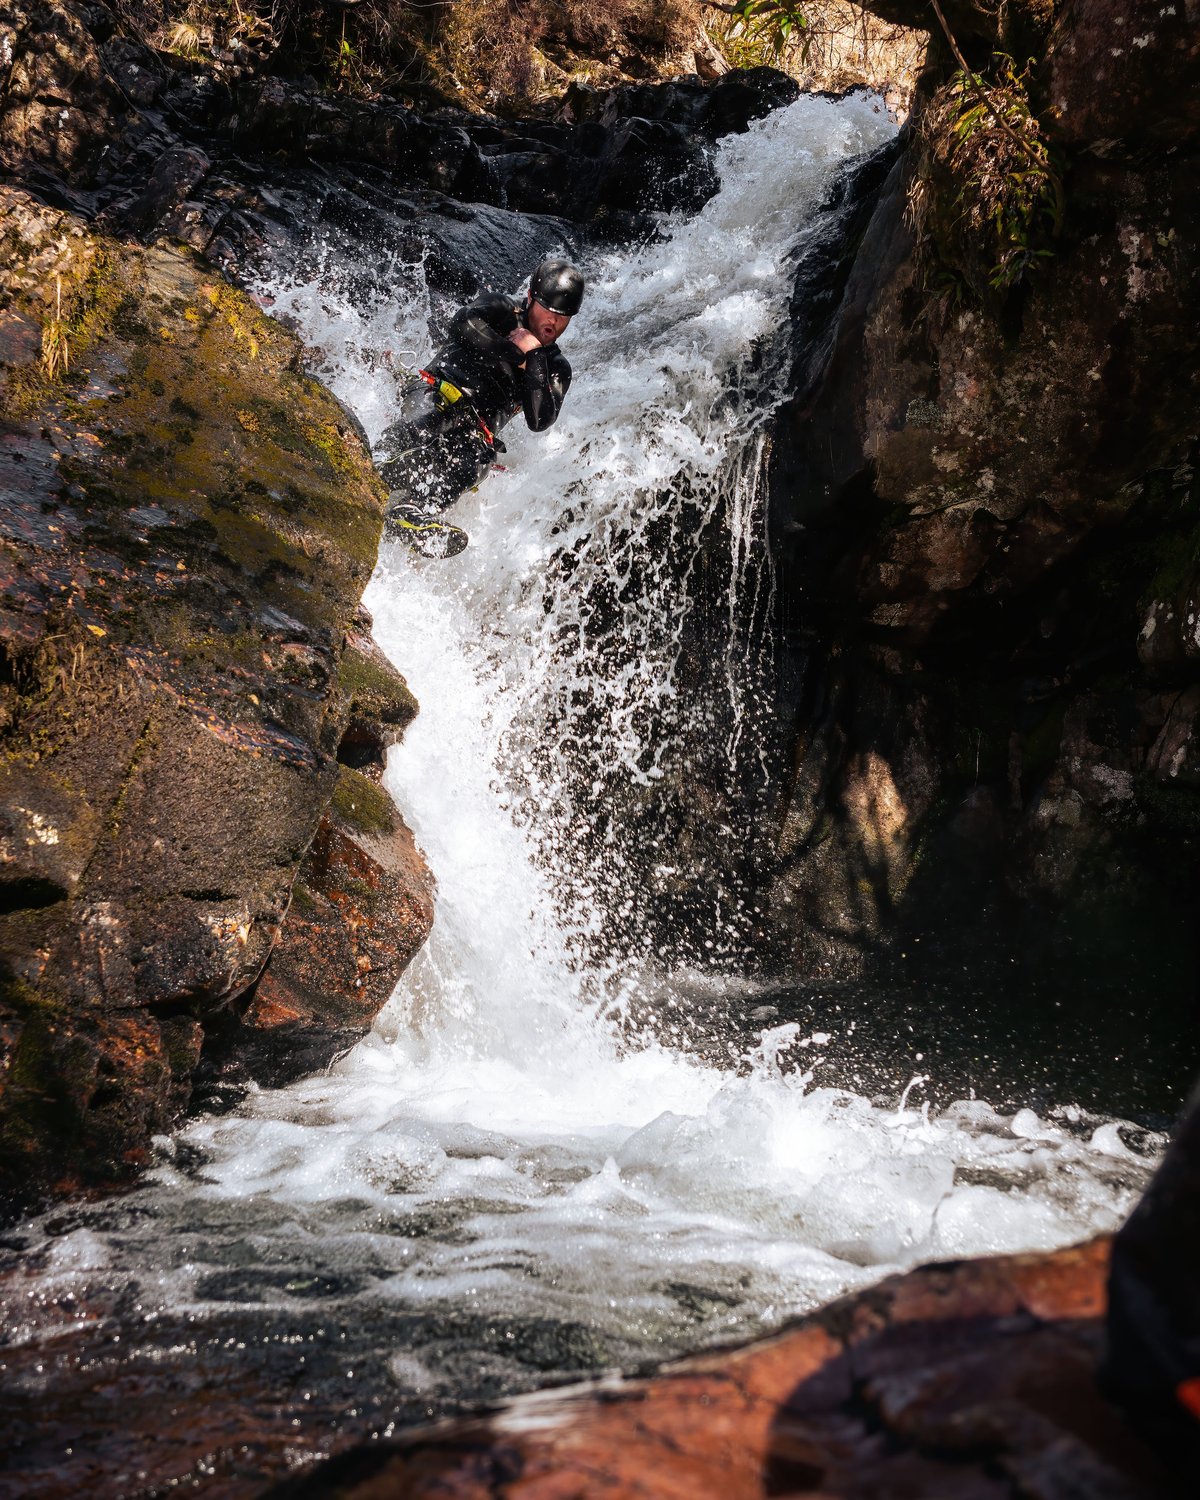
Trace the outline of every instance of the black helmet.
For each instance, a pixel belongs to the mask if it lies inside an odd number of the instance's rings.
[[[530,290],[532,297],[548,310],[567,316],[572,316],[579,311],[585,287],[584,277],[564,259],[548,258],[538,266],[531,277]]]

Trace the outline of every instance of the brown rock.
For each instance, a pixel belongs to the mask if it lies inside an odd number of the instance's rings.
[[[281,1498],[336,1494],[344,1500],[418,1500],[425,1496],[513,1500],[610,1496],[670,1500],[753,1500],[772,1495],[918,1500],[1011,1500],[1015,1497],[1164,1500],[1178,1492],[1096,1389],[1108,1241],[1077,1249],[924,1268],[825,1309],[780,1335],[743,1349],[684,1360],[648,1380],[614,1381],[519,1399],[493,1416],[455,1422],[336,1458],[324,1469],[272,1491]]]
[[[184,254],[127,247],[11,188],[0,190],[0,295],[7,309],[0,394],[0,737],[5,812],[0,819],[0,946],[6,1050],[0,1068],[0,1184],[13,1188],[73,1175],[102,1179],[128,1172],[185,1098],[202,1026],[256,980],[279,933],[295,873],[339,778],[337,754],[352,702],[360,725],[377,722],[376,746],[398,733],[416,707],[395,672],[370,658],[358,603],[380,536],[383,493],[361,440],[334,398],[304,373],[296,339]],[[29,329],[59,326],[68,362],[56,372],[29,358]],[[405,940],[400,934],[378,943],[381,987]],[[399,878],[400,854],[376,853],[381,885]],[[355,638],[349,673],[370,682],[342,684],[345,645]]]
[[[1050,40],[1048,87],[1055,133],[1072,147],[1089,146],[1104,153],[1132,151],[1150,144],[1160,148],[1194,143],[1200,128],[1200,35],[1193,6],[1184,3],[1164,4],[1157,0],[1076,0],[1063,10]]]
[[[0,107],[0,162],[9,173],[20,176],[46,171],[83,185],[114,164],[109,158],[122,155],[121,138],[131,115],[138,119],[131,95],[122,86],[120,61],[114,69],[78,7],[52,0],[35,0],[0,7],[0,65],[6,70],[5,86]],[[162,75],[161,66],[147,54],[125,83],[149,83]]]
[[[943,244],[938,226],[962,224],[979,184],[941,181],[934,164],[948,123],[929,104],[953,95],[952,62],[935,42],[924,111],[843,276],[831,325],[813,324],[828,286],[817,258],[794,308],[801,346],[795,397],[781,418],[770,463],[781,595],[797,640],[794,671],[819,725],[803,732],[775,893],[776,921],[803,974],[913,978],[914,955],[933,979],[1040,956],[1033,980],[1116,1006],[1155,969],[1172,988],[1162,1006],[1188,1018],[1195,986],[1195,754],[1197,488],[1194,448],[1200,317],[1195,113],[1200,73],[1194,22],[1185,10],[1105,2],[995,7],[962,0],[943,9],[971,58],[1015,27],[1036,40],[1028,97],[1061,160],[1065,213],[1038,266],[1006,297]],[[896,781],[903,753],[916,754],[929,769],[923,808],[890,839],[888,900],[868,848],[851,836],[864,765],[882,762]],[[1126,930],[1124,969],[1106,963],[1084,978],[1077,956]],[[871,9],[913,23],[922,7],[890,2]],[[1154,56],[1168,80],[1151,101]],[[992,816],[961,818],[968,799]],[[913,222],[929,231],[918,250]]]
[[[276,1085],[326,1064],[335,1053],[364,1034],[391,993],[404,969],[427,938],[433,923],[433,879],[409,831],[380,785],[343,765],[335,793],[299,870],[283,932],[235,1030],[222,1034],[222,1071]]]

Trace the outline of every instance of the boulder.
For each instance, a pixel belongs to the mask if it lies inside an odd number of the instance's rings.
[[[991,954],[1010,973],[1022,994],[1080,996],[1081,1014],[1111,1016],[1149,983],[1165,1017],[1187,1015],[1200,969],[1192,897],[1197,870],[1195,560],[1200,514],[1195,458],[1200,312],[1195,29],[1174,16],[1080,0],[1037,18],[1035,6],[1001,8],[1000,19],[1041,37],[1030,95],[1064,181],[1064,221],[1036,266],[1009,292],[979,286],[913,229],[941,211],[928,198],[951,190],[934,169],[928,110],[903,137],[907,148],[850,241],[852,256],[804,257],[797,286],[795,394],[781,414],[771,458],[771,504],[785,626],[805,701],[792,705],[801,738],[775,894],[779,927],[802,976],[912,971],[939,951],[940,978],[977,972]],[[875,783],[910,787],[919,764],[921,795],[902,791],[884,863],[859,836],[863,766]],[[969,0],[945,9],[961,39],[984,39],[991,10]],[[1149,102],[1145,53],[1175,82]],[[914,7],[872,5],[891,20],[916,20]],[[1182,1055],[1171,1085],[1181,1089],[1195,1061]]]
[[[1108,1242],[1100,1241],[1074,1250],[926,1267],[834,1304],[775,1337],[738,1349],[685,1359],[646,1379],[617,1379],[519,1398],[497,1411],[352,1450],[271,1490],[274,1500],[336,1495],[347,1500],[433,1497],[636,1496],[657,1500],[758,1500],[765,1495],[859,1497],[884,1495],[1008,1500],[1008,1496],[1120,1496],[1135,1500],[1167,1500],[1178,1491],[1151,1451],[1140,1443],[1097,1387]]]
[[[5,816],[0,824],[0,953],[3,965],[0,1131],[3,1187],[17,1189],[119,1178],[144,1160],[151,1133],[165,1129],[187,1097],[206,1024],[257,979],[280,933],[296,873],[339,782],[338,747],[351,726],[350,758],[376,758],[414,710],[411,698],[365,652],[358,606],[380,538],[384,493],[354,422],[305,370],[295,338],[185,252],[131,248],[12,188],[0,189],[3,421],[0,431],[0,688]],[[397,825],[377,859],[388,880],[415,861]],[[380,940],[379,967],[393,973],[407,951],[395,935]]]
[[[386,750],[400,740],[417,707],[403,679],[369,637],[369,617],[360,610],[359,631],[348,636],[339,674],[348,702],[348,717],[338,750],[338,781],[292,887],[290,908],[279,939],[258,982],[210,1026],[198,1083],[211,1102],[228,1103],[249,1081],[276,1087],[319,1069],[366,1032],[432,928],[434,882],[415,841],[381,783]]]

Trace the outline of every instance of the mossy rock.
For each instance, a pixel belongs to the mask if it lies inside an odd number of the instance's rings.
[[[1,1141],[12,1145],[9,1182],[108,1181],[143,1162],[150,1132],[165,1129],[186,1095],[203,1025],[257,979],[277,937],[293,880],[336,785],[345,814],[371,833],[391,831],[394,815],[380,788],[340,777],[336,756],[355,702],[400,727],[416,709],[399,676],[366,660],[362,644],[345,674],[342,654],[359,629],[360,596],[375,561],[386,495],[353,420],[305,369],[305,351],[295,336],[186,250],[123,244],[13,188],[0,187],[0,427],[10,456],[0,497],[0,548],[6,579],[0,622],[0,764],[9,816],[0,822],[0,957],[15,982],[0,1000]],[[52,369],[40,358],[44,329],[64,358]]]
[[[358,833],[369,836],[382,837],[394,832],[398,821],[395,806],[390,796],[383,787],[365,775],[346,766],[341,766],[330,805],[334,814]]]

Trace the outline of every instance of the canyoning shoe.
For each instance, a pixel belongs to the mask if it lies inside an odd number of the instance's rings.
[[[467,547],[469,540],[468,534],[460,528],[432,517],[412,504],[402,503],[389,507],[386,520],[387,535],[402,542],[424,558],[443,559],[457,555]]]

